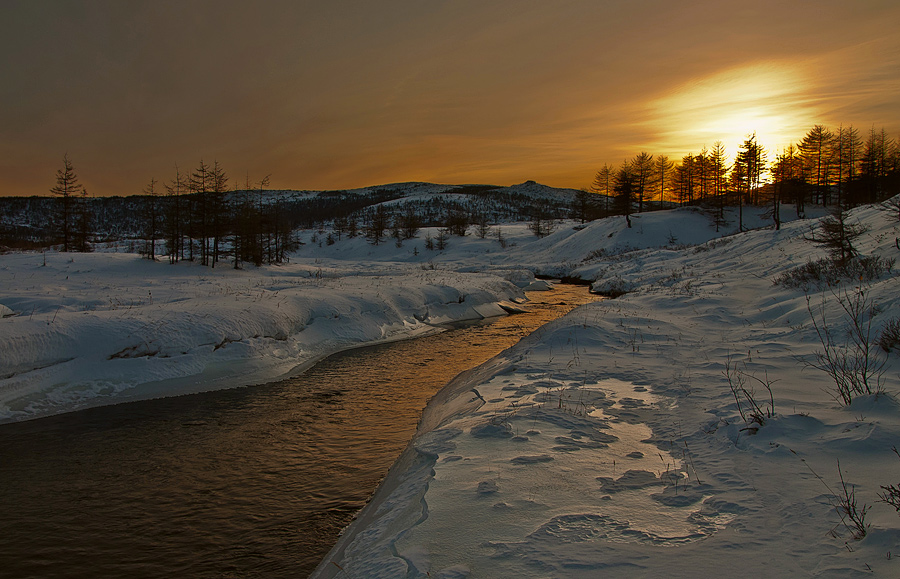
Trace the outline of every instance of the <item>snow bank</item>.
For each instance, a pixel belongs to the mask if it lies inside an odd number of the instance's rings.
[[[838,338],[849,325],[839,302],[863,288],[873,310],[873,334],[900,314],[900,280],[894,271],[863,285],[849,279],[841,288],[801,290],[773,285],[774,276],[824,254],[802,238],[812,223],[800,222],[775,230],[752,231],[693,248],[658,248],[632,253],[627,260],[595,258],[583,266],[584,275],[619,279],[633,291],[621,297],[583,306],[542,329],[488,363],[457,378],[428,405],[415,438],[367,506],[316,571],[314,577],[534,577],[735,576],[900,577],[896,553],[900,544],[900,518],[894,508],[877,499],[882,486],[900,483],[900,460],[891,450],[900,438],[900,362],[896,353],[878,353],[885,361],[882,396],[859,396],[847,407],[836,402],[830,377],[804,365],[821,346],[811,319],[823,315]],[[858,244],[863,254],[897,259],[900,226],[895,217],[867,206],[850,216],[871,228]],[[860,539],[839,506],[844,495],[841,476],[861,506],[868,504],[866,536]],[[748,419],[748,392],[764,414],[762,423]],[[687,236],[675,220],[669,222],[676,236]],[[734,394],[729,382],[745,389]]]
[[[38,254],[4,255],[0,288],[0,421],[19,420],[96,405],[258,383],[278,378],[340,349],[436,331],[435,324],[505,314],[499,302],[523,297],[521,290],[505,280],[491,275],[402,268],[376,270],[368,274],[302,265],[236,271],[227,267],[212,269],[186,263],[171,266],[120,254],[48,255],[46,267]]]

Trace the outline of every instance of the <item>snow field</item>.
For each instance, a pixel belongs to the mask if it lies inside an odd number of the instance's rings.
[[[881,486],[900,482],[900,462],[890,449],[900,441],[900,364],[897,352],[884,353],[883,395],[857,396],[850,406],[837,401],[830,376],[805,364],[821,346],[811,320],[825,322],[841,340],[849,325],[840,303],[863,289],[873,312],[873,335],[900,313],[897,271],[871,281],[847,280],[839,287],[786,288],[773,284],[774,277],[826,254],[804,238],[816,220],[786,221],[781,228],[737,233],[734,210],[720,232],[696,209],[635,215],[630,230],[622,218],[560,226],[554,234],[536,240],[523,224],[502,226],[506,249],[495,238],[451,237],[446,252],[425,251],[422,236],[397,247],[391,240],[375,248],[358,237],[323,246],[306,242],[287,267],[240,270],[145,262],[130,254],[48,255],[25,254],[0,256],[0,420],[18,420],[99,404],[261,382],[281,376],[340,348],[434,331],[434,323],[493,315],[521,299],[535,272],[593,279],[595,291],[629,291],[619,298],[586,305],[539,330],[493,360],[457,378],[431,400],[416,437],[314,576],[363,577],[632,577],[639,576],[830,577],[899,577],[900,518],[891,506],[877,501]],[[900,225],[895,216],[862,206],[849,216],[870,228],[856,243],[862,254],[897,260]],[[866,536],[858,539],[840,515],[841,475],[866,511]],[[742,381],[766,415],[762,424],[743,420],[728,378]],[[746,225],[765,225],[758,212],[745,211]]]
[[[900,440],[900,364],[897,352],[876,354],[885,361],[881,394],[857,396],[850,406],[838,403],[830,376],[803,363],[821,349],[811,319],[823,313],[835,336],[842,337],[849,323],[838,302],[862,288],[874,307],[872,336],[900,311],[897,271],[865,283],[848,279],[841,288],[790,289],[772,284],[774,276],[825,254],[803,238],[815,221],[804,221],[735,235],[694,247],[649,247],[621,254],[613,250],[617,237],[595,236],[594,258],[560,254],[554,262],[577,264],[567,272],[593,279],[600,290],[613,279],[632,290],[621,298],[584,305],[531,335],[487,364],[455,380],[428,405],[411,446],[314,576],[419,577],[690,577],[727,575],[737,577],[898,577],[900,518],[893,507],[877,500],[882,486],[900,481],[900,462],[891,450]],[[897,259],[900,222],[872,207],[860,207],[850,216],[871,228],[857,243],[862,254]],[[728,367],[769,415],[762,425],[743,420],[726,376]],[[866,536],[859,539],[841,511],[841,475],[866,513]],[[677,212],[653,217],[676,237],[682,237]],[[551,260],[531,248],[521,263],[537,269]],[[611,229],[611,224],[599,222],[555,240]]]

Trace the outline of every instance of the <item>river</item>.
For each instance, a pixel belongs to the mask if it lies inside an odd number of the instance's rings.
[[[421,410],[432,396],[457,373],[484,362],[544,324],[595,298],[585,287],[559,285],[551,292],[530,292],[529,312],[453,328],[437,335],[352,350],[328,357],[298,377],[265,385],[102,407],[21,423],[0,425],[0,575],[13,578],[301,577],[309,574],[362,506],[413,435]]]

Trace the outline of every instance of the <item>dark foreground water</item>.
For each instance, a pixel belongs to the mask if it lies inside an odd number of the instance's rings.
[[[424,404],[455,374],[485,361],[545,323],[594,298],[584,287],[558,285],[556,291],[531,293],[530,312],[452,330],[434,336],[349,351],[328,358],[297,378],[260,386],[97,408],[18,424],[0,425],[0,577],[168,578],[173,577],[305,577],[313,570],[410,440]]]

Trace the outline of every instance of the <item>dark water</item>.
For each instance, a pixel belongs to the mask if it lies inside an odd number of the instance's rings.
[[[584,287],[560,286],[552,292],[532,292],[531,312],[452,330],[430,337],[355,350],[330,357],[297,378],[261,386],[98,408],[23,423],[0,425],[0,578],[113,577],[303,577],[309,574],[364,503],[412,436],[423,405],[455,374],[487,360],[533,330],[592,298]]]

